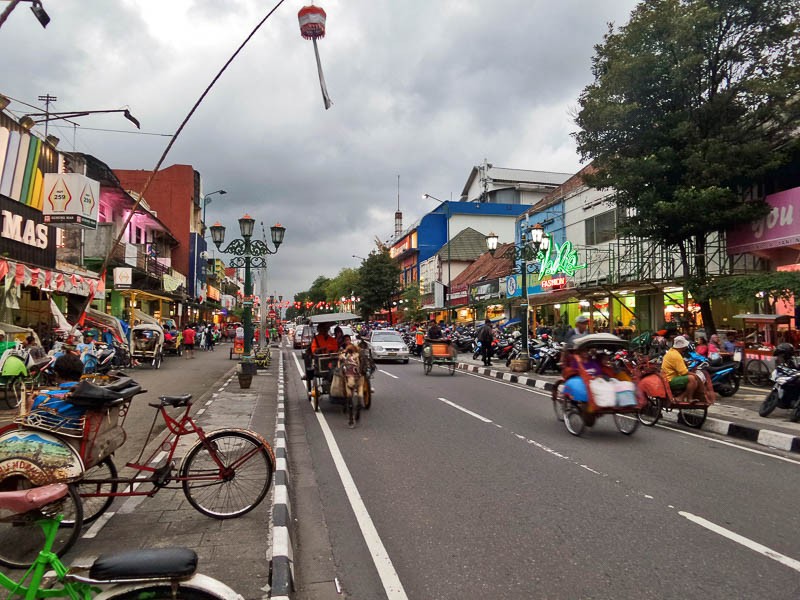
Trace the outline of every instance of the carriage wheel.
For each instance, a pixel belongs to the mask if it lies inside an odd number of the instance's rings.
[[[557,381],[552,393],[553,408],[558,421],[564,421],[566,402],[563,392],[564,379]]]
[[[579,407],[572,403],[566,407],[564,413],[564,422],[567,429],[572,435],[580,436],[585,428],[585,424]]]
[[[423,362],[424,374],[427,375],[432,371],[433,362],[429,359],[425,359]]]
[[[448,365],[449,373],[451,376],[454,375],[456,368],[456,363],[454,362],[449,362]]]
[[[312,407],[315,412],[319,412],[319,397],[322,392],[320,387],[315,380],[313,385],[311,401],[312,401]]]
[[[629,414],[619,413],[614,413],[613,416],[615,424],[618,430],[625,435],[632,435],[638,428],[640,424],[639,419]]]
[[[680,408],[678,421],[681,422],[692,428],[701,428],[707,416],[707,406],[701,406],[699,407]]]
[[[746,363],[745,370],[745,376],[749,384],[759,387],[765,387],[770,385],[770,374],[769,369],[765,362],[759,359],[752,359]]]
[[[646,405],[638,411],[637,416],[639,421],[646,426],[653,426],[660,420],[661,414],[661,399],[654,397],[648,397]]]
[[[6,383],[5,390],[5,399],[6,403],[10,409],[16,408],[20,405],[25,393],[25,384],[22,376],[14,376]]]

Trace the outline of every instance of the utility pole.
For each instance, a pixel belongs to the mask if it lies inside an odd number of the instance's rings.
[[[38,101],[45,102],[45,138],[47,137],[48,131],[49,109],[51,103],[57,101],[57,97],[53,96],[49,94],[38,96]]]

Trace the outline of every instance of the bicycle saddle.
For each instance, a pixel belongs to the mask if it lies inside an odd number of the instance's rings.
[[[44,486],[21,490],[7,491],[0,492],[0,513],[8,511],[14,514],[22,514],[42,507],[52,503],[64,497],[67,492],[67,485],[62,483],[55,483]]]
[[[187,405],[192,398],[192,394],[185,394],[174,396],[159,396],[159,400],[161,401],[161,406],[165,406],[169,405],[174,407],[178,407]],[[151,404],[151,406],[157,407],[160,405]]]
[[[196,571],[198,560],[197,554],[193,550],[185,548],[165,548],[159,549],[133,550],[110,555],[102,555],[93,563],[89,572],[89,577],[94,580],[101,581],[132,580],[146,578],[188,578]]]

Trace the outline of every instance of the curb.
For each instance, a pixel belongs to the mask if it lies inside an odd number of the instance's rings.
[[[516,383],[537,389],[547,391],[552,391],[555,387],[552,382],[546,381],[523,375],[496,370],[466,363],[458,363],[457,369],[513,383]]]
[[[707,418],[701,430],[748,441],[775,449],[795,453],[800,453],[800,436],[785,433],[711,417]],[[555,385],[551,382],[540,380],[526,376],[496,370],[466,363],[458,363],[458,369],[488,377],[523,385],[546,391],[552,391]],[[673,422],[677,422],[677,413],[667,413],[661,418]]]
[[[283,353],[279,351],[278,373],[277,415],[274,448],[276,459],[276,469],[274,475],[274,481],[272,519],[272,554],[270,566],[270,598],[274,600],[289,600],[294,587],[294,572],[293,549],[291,534],[291,504],[288,487],[290,480],[288,466],[285,420],[285,397],[284,358]]]

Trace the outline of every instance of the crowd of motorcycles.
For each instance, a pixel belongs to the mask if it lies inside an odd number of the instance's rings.
[[[790,421],[800,422],[800,360],[791,344],[779,344],[775,349],[775,367],[770,376],[772,387],[759,409],[760,416],[766,417],[777,408],[791,410]],[[690,371],[702,371],[710,377],[715,391],[720,397],[730,397],[738,392],[743,378],[743,365],[741,360],[735,360],[730,355],[713,362],[707,357],[696,352],[694,344],[690,344],[685,360]],[[555,341],[551,335],[544,334],[537,338],[531,337],[528,343],[528,351],[531,363],[530,371],[539,374],[559,374],[561,370],[561,360],[564,343]],[[504,362],[507,367],[521,354],[523,341],[519,330],[512,332],[502,332],[493,339],[489,354],[490,359]],[[459,353],[470,353],[475,361],[482,356],[481,342],[477,338],[478,328],[471,327],[452,333],[449,338]],[[646,350],[645,356],[651,368],[658,367],[668,348],[665,340],[655,340]],[[627,362],[626,369],[634,368],[637,358],[633,352],[622,350],[613,357],[620,365]],[[413,332],[404,330],[403,335],[411,353],[420,356],[422,346],[417,346]]]

